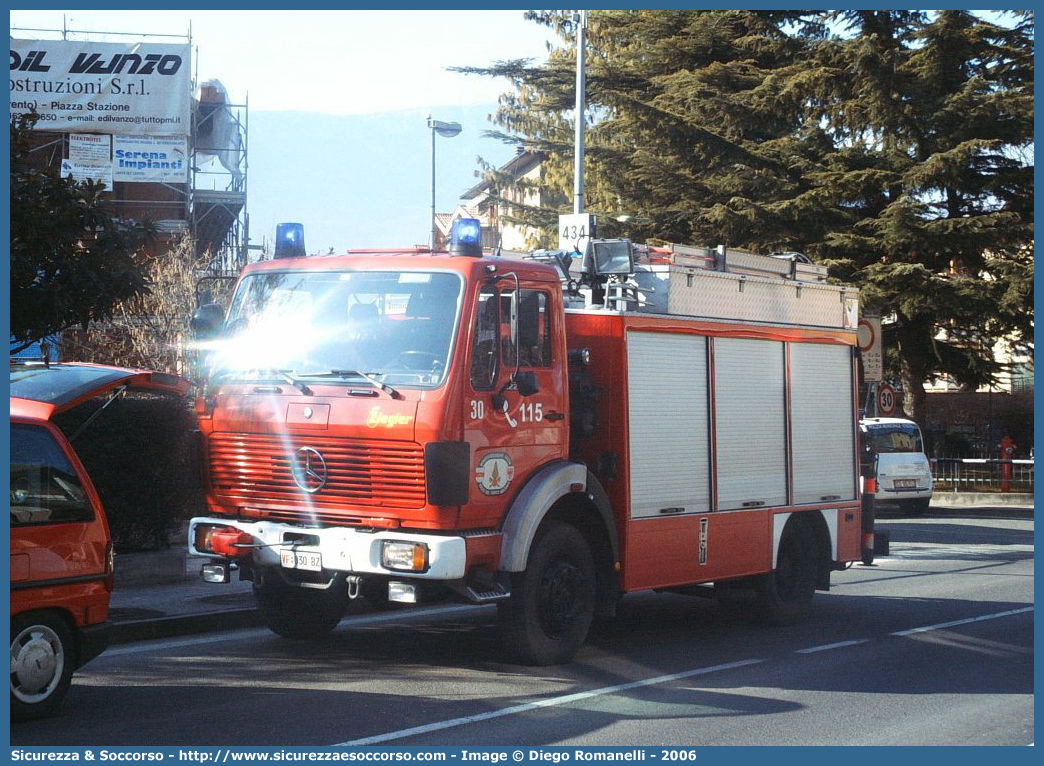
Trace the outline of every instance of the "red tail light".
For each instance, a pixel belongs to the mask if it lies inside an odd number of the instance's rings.
[[[105,556],[105,587],[107,592],[112,593],[114,582],[114,549],[113,544],[110,540],[106,545]]]

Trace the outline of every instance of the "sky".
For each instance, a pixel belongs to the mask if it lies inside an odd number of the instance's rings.
[[[10,10],[11,36],[22,38],[55,36],[22,32],[16,28],[187,35],[191,32],[198,81],[219,78],[235,103],[248,98],[251,111],[303,110],[345,115],[416,109],[422,112],[443,105],[493,104],[506,88],[505,81],[447,72],[449,66],[476,65],[517,58],[546,59],[550,30],[523,19],[523,10],[420,11],[186,11]],[[70,33],[69,39],[87,39],[87,35]],[[89,39],[107,39],[93,33]]]

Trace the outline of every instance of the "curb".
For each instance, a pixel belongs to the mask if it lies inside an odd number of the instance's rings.
[[[932,499],[932,506],[957,507],[979,506],[994,507],[1006,507],[1030,509],[1034,508],[1034,495],[1030,493],[1006,493],[940,492],[934,495]]]
[[[255,607],[229,610],[206,612],[183,615],[118,622],[110,622],[111,630],[110,645],[140,641],[258,627],[263,624],[259,613]]]
[[[172,584],[190,579],[187,573],[187,557],[184,547],[164,550],[117,554],[114,559],[114,585],[119,588],[148,585]]]

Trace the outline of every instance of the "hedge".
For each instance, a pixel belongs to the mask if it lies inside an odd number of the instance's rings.
[[[205,509],[202,482],[196,457],[196,419],[189,399],[182,397],[128,393],[110,405],[74,439],[73,444],[98,492],[106,512],[117,552],[164,549],[174,542],[181,545],[187,519]],[[55,419],[65,433],[71,437],[107,400],[100,396]]]

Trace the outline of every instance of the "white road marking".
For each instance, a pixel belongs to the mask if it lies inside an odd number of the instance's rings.
[[[858,639],[842,641],[829,644],[812,647],[804,649],[795,650],[796,653],[807,654],[860,644],[869,642],[873,639],[865,638],[863,639]]]
[[[197,636],[159,641],[145,641],[107,649],[101,657],[108,657],[190,646],[221,642],[233,639],[255,637],[268,633],[267,629],[259,629],[255,628],[215,633],[211,633],[204,636]]]
[[[343,747],[369,745],[478,722],[522,713],[537,709],[563,705],[586,699],[669,682],[760,663],[762,659],[749,659],[702,668],[576,693],[557,696],[474,715],[461,717],[340,743],[332,746]]]
[[[1007,545],[947,543],[916,543],[892,542],[888,556],[881,559],[937,559],[944,560],[949,556],[960,558],[979,558],[986,559],[1007,554],[1034,554],[1034,546],[1030,544],[1015,543]]]
[[[487,712],[418,726],[340,743],[331,746],[344,747],[370,745],[522,713],[543,708],[559,706],[586,699],[669,682],[690,677],[761,663],[763,659],[749,659],[631,682],[577,693],[557,696]],[[889,634],[893,636],[902,636],[1004,617],[1033,611],[1033,606],[1023,608],[915,628]],[[869,638],[843,641],[794,651],[803,654],[809,654],[830,649],[862,644],[874,640]]]
[[[701,668],[580,692],[552,697],[483,713],[436,722],[340,743],[331,746],[346,747],[376,744],[493,719],[524,713],[533,710],[564,705],[583,700],[761,663],[764,659],[748,659]],[[130,645],[109,650],[104,656],[122,655],[220,642],[235,638],[242,638],[268,635],[267,629],[247,629],[238,631]],[[369,615],[346,619],[348,626],[357,626],[408,621],[412,618],[449,615],[463,611],[475,611],[475,606],[451,606],[412,610],[391,614]],[[1035,607],[1030,606],[996,613],[893,632],[888,635],[900,637],[1031,612]],[[795,653],[807,654],[871,642],[872,638],[860,638],[796,650]]]
[[[895,632],[891,633],[892,636],[904,636],[937,630],[960,625],[995,619],[1008,616],[1030,612],[1034,610],[1033,606],[1023,608],[985,615],[977,617],[963,619]]]

